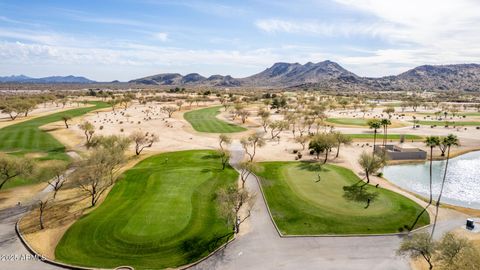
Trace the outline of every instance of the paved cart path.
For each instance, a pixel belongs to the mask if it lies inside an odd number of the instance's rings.
[[[63,269],[45,263],[39,260],[36,260],[31,257],[29,251],[26,249],[17,236],[15,230],[15,223],[27,212],[36,204],[39,199],[44,197],[51,190],[49,185],[47,188],[40,192],[27,203],[20,206],[14,206],[0,211],[0,269],[17,270],[25,270],[36,269],[40,270]],[[17,256],[15,258],[11,256]]]
[[[246,187],[257,194],[257,199],[248,227],[249,232],[240,236],[225,249],[194,267],[194,269],[323,269],[357,269],[380,270],[393,269],[397,270],[404,269],[410,269],[408,261],[404,258],[396,256],[395,252],[401,241],[401,237],[397,236],[338,237],[315,237],[281,238],[276,231],[268,213],[266,205],[255,177],[251,175],[247,181]],[[464,219],[450,220],[437,224],[437,236],[446,231],[462,226]],[[233,143],[232,148],[232,161],[233,165],[243,157],[243,151],[238,143]]]
[[[269,216],[255,176],[250,176],[246,183],[246,187],[257,194],[257,200],[248,224],[248,233],[240,236],[224,249],[196,266],[192,267],[192,269],[280,269],[357,269],[380,270],[393,269],[398,270],[410,268],[407,260],[394,254],[399,245],[401,238],[397,236],[341,237],[318,237],[280,238]],[[38,194],[29,203],[22,206],[16,206],[0,211],[0,255],[28,255],[29,253],[15,234],[15,223],[38,199],[46,195],[50,190],[46,189]],[[0,260],[0,269],[19,270],[35,269],[39,270],[62,269],[36,260],[6,261]],[[437,236],[447,231],[460,227],[464,224],[464,219],[454,219],[441,222],[437,226]],[[237,163],[243,156],[243,152],[238,142],[232,144],[232,164]]]

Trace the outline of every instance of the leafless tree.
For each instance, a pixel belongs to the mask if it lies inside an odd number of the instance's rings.
[[[254,158],[256,154],[256,149],[262,147],[266,144],[265,140],[260,134],[256,133],[251,135],[246,138],[242,138],[240,142],[245,152],[249,157],[251,162]]]
[[[217,199],[219,203],[220,207],[220,213],[225,219],[228,225],[232,226],[232,230],[235,234],[240,232],[240,227],[242,223],[250,217],[251,213],[255,200],[255,195],[242,188],[238,188],[234,186],[229,187],[221,190],[217,195]],[[243,214],[241,214],[241,209],[245,210]]]
[[[240,173],[242,184],[242,188],[246,187],[245,186],[245,183],[248,178],[252,173],[255,168],[256,167],[254,162],[250,161],[244,161],[239,164],[238,167],[240,171]]]
[[[64,115],[61,117],[64,122],[65,125],[67,129],[69,128],[68,121],[69,121],[73,118],[72,117],[68,115]]]
[[[170,106],[164,106],[160,109],[163,111],[167,114],[170,119],[171,117],[172,116],[174,112],[178,110],[176,107]]]
[[[130,139],[135,143],[135,151],[136,155],[140,155],[140,153],[145,149],[143,148],[148,148],[152,146],[153,144],[154,143],[159,141],[159,139],[157,135],[152,133],[144,133],[140,131],[135,131],[130,135]]]
[[[79,125],[79,128],[84,131],[84,134],[86,138],[86,145],[88,146],[91,142],[93,136],[95,132],[95,126],[91,123],[87,121],[85,121]]]
[[[219,144],[220,148],[223,152],[224,149],[223,147],[224,143],[226,145],[230,145],[232,141],[231,138],[224,134],[220,134],[219,137]]]
[[[11,156],[6,154],[0,153],[0,191],[4,185],[9,181],[17,177],[26,176],[30,175],[34,169],[34,164],[32,160],[24,158],[20,158]]]
[[[44,228],[43,216],[49,202],[49,199],[45,199],[43,200],[39,200],[39,219],[40,229],[43,230]]]
[[[67,179],[66,174],[67,166],[64,164],[60,164],[53,166],[49,169],[52,173],[53,171],[54,177],[48,181],[48,183],[53,189],[53,199],[55,199],[58,192],[63,186]]]
[[[270,131],[272,140],[278,136],[282,131],[288,128],[289,124],[287,121],[283,121],[279,120],[278,121],[274,121],[269,124]]]
[[[231,155],[229,151],[225,149],[219,149],[217,152],[219,156],[221,159],[222,166],[222,170],[224,170],[230,159]]]

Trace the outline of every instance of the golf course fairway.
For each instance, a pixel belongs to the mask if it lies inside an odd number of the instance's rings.
[[[65,147],[50,134],[40,129],[41,126],[54,122],[62,121],[62,116],[67,115],[72,118],[80,116],[94,110],[108,107],[108,104],[103,102],[90,102],[93,106],[67,110],[36,118],[8,126],[0,129],[0,151],[5,152],[10,152],[16,154],[22,154],[34,152],[39,153],[44,153],[49,154],[43,159],[68,159],[68,157],[65,153]]]
[[[369,185],[361,187],[364,183],[349,169],[329,164],[323,165],[320,172],[317,163],[301,162],[265,162],[259,164],[260,169],[255,173],[259,176],[263,191],[275,222],[282,234],[291,235],[349,234],[373,234],[394,233],[406,230],[405,226],[411,226],[422,208],[410,199],[391,191]],[[416,227],[422,226],[429,223],[429,216],[425,213],[419,220]],[[378,194],[368,203],[366,198],[373,194]],[[349,192],[345,191],[346,186]]]
[[[191,111],[184,114],[184,118],[190,123],[195,130],[199,132],[210,133],[229,133],[240,132],[248,130],[240,126],[230,123],[221,120],[216,117],[220,112],[221,105],[220,106],[212,107],[196,110]]]
[[[18,177],[6,183],[4,188],[8,188],[36,183],[49,179],[54,176],[49,169],[49,165],[55,163],[67,163],[70,159],[65,150],[65,146],[57,140],[51,134],[39,128],[52,122],[63,121],[62,118],[65,114],[72,118],[80,116],[92,111],[110,106],[104,102],[89,102],[91,106],[72,109],[43,116],[8,126],[0,129],[0,152],[4,152],[12,155],[23,156],[26,154],[37,154],[40,156],[34,159],[40,164],[45,163],[34,175],[27,178]]]
[[[146,159],[124,173],[123,179],[117,182],[103,203],[90,213],[82,217],[68,229],[56,248],[56,259],[63,262],[83,266],[110,268],[126,265],[139,269],[160,269],[179,266],[191,263],[207,255],[226,241],[231,230],[217,212],[216,192],[223,187],[234,184],[238,178],[238,173],[229,166],[225,170],[221,170],[221,163],[214,151],[202,150],[193,150],[160,154]]]

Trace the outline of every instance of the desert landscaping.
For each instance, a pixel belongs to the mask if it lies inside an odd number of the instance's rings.
[[[206,0],[156,1],[64,1],[0,0],[0,270],[157,270],[480,270],[480,34],[480,1],[391,0],[239,1]]]
[[[221,249],[229,249],[227,242],[237,241],[255,232],[256,207],[261,199],[265,201],[272,224],[280,237],[298,236],[307,237],[343,235],[417,235],[437,224],[441,231],[453,230],[475,245],[479,245],[477,234],[457,228],[459,222],[480,215],[480,210],[460,204],[443,203],[437,206],[424,195],[383,177],[382,167],[415,164],[446,159],[479,150],[480,116],[473,101],[465,104],[424,101],[418,104],[408,100],[422,99],[422,95],[401,92],[392,100],[371,100],[368,93],[340,96],[312,92],[306,93],[278,92],[261,94],[242,91],[233,92],[222,90],[200,96],[201,92],[193,91],[172,94],[167,91],[112,93],[106,98],[93,97],[91,92],[71,97],[63,109],[56,107],[54,102],[36,105],[26,120],[3,118],[0,132],[4,162],[29,162],[17,170],[19,176],[8,179],[0,192],[2,210],[29,204],[27,212],[18,222],[20,234],[32,250],[49,260],[69,265],[113,268],[128,264],[136,269],[177,267],[210,261],[201,259]],[[428,157],[419,160],[390,158],[388,152],[374,151],[374,146],[393,145],[425,152]],[[415,257],[410,265],[422,270],[426,263]],[[442,145],[442,140],[448,136],[455,138],[455,143]],[[430,148],[427,138],[439,138],[439,143]],[[170,259],[157,259],[160,253]],[[132,252],[142,256],[129,257]],[[75,107],[74,100],[82,104]]]

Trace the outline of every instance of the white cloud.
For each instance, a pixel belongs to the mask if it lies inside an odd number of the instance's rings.
[[[305,34],[309,34],[325,36],[343,36],[364,35],[375,36],[382,35],[386,28],[386,24],[351,22],[347,22],[327,23],[314,20],[302,21],[275,19],[262,19],[255,22],[256,27],[266,32],[273,33],[279,33],[283,32],[288,33]]]
[[[0,38],[6,38],[11,39],[28,41],[40,43],[45,44],[57,44],[66,40],[64,36],[54,33],[43,32],[35,31],[26,31],[19,29],[14,28],[10,29],[4,29],[0,28]]]
[[[168,33],[162,32],[156,32],[158,33],[154,33],[153,36],[154,38],[163,42],[168,41]]]
[[[164,42],[151,47],[142,44],[142,38],[135,42],[130,39],[108,39],[94,33],[87,37],[81,34],[49,32],[43,27],[20,29],[21,24],[11,28],[0,27],[0,71],[10,73],[17,70],[22,73],[45,72],[56,70],[68,70],[72,73],[84,75],[98,80],[129,79],[135,78],[140,71],[145,75],[161,72],[199,72],[205,75],[217,73],[241,77],[260,71],[277,61],[294,62],[320,61],[328,59],[338,62],[359,75],[368,76],[378,76],[396,74],[418,65],[475,62],[480,62],[480,1],[466,0],[445,1],[437,0],[331,0],[356,15],[354,19],[339,16],[335,18],[324,16],[313,19],[296,19],[268,18],[255,21],[255,27],[269,34],[267,44],[279,44],[272,48],[259,41],[246,44],[243,36],[239,35],[238,40],[223,36],[207,37],[213,30],[198,34],[202,29],[189,29],[175,30],[175,39],[187,32],[194,32],[222,50],[205,47],[186,49],[182,43],[176,47],[167,30],[146,22],[120,18],[105,18],[72,11],[63,14],[73,20],[135,27],[146,38],[146,44],[154,39]],[[296,45],[276,43],[275,35],[283,34],[308,35],[308,39],[292,39]],[[311,40],[318,36],[327,37],[346,37],[350,44],[343,40],[325,43],[327,50]],[[222,15],[234,14],[234,7],[214,5],[214,10],[203,10]],[[180,4],[193,8],[206,8],[189,1]],[[372,47],[359,47],[358,36],[364,45],[371,41]],[[0,17],[0,21],[9,22],[10,18]]]
[[[410,0],[392,0],[388,1],[378,0],[334,0],[348,8],[359,11],[382,21],[386,25],[380,32],[383,38],[391,42],[391,47],[370,51],[366,56],[342,57],[345,62],[356,65],[368,65],[375,64],[402,67],[407,66],[412,67],[422,64],[435,64],[480,62],[480,34],[480,2],[469,0],[442,1],[436,0],[424,0],[420,1]],[[361,68],[365,71],[374,67],[370,66]]]
[[[395,74],[409,68],[424,64],[440,64],[474,62],[480,62],[480,17],[480,1],[468,0],[457,0],[453,1],[443,0],[331,0],[357,14],[355,22],[344,18],[323,18],[322,21],[312,20],[261,19],[255,22],[256,27],[268,33],[275,34],[285,33],[290,34],[333,37],[351,37],[351,46],[357,46],[355,37],[362,36],[373,38],[372,43],[381,49],[360,48],[362,53],[351,49],[349,56],[341,55],[333,55],[334,59],[361,75],[376,76]],[[375,39],[386,41],[380,44]]]

